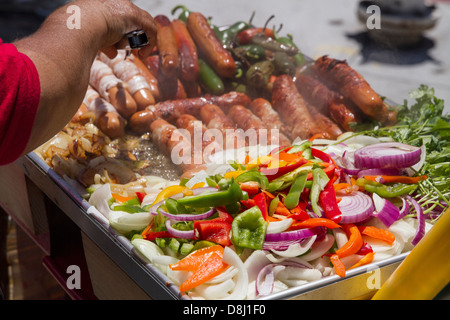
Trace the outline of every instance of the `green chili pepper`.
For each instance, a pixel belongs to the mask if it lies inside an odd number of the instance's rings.
[[[364,187],[366,191],[377,194],[381,197],[386,198],[392,198],[396,197],[413,192],[417,187],[417,185],[413,184],[412,185],[408,184],[399,184],[391,186],[381,185],[382,186],[377,186],[369,184],[366,184]]]
[[[265,49],[275,52],[280,51],[280,52],[284,52],[291,56],[295,55],[300,51],[294,46],[290,45],[281,43],[274,39],[270,37],[265,36],[263,33],[255,35],[252,39],[252,43],[255,44],[262,46]]]
[[[292,35],[288,35],[287,37],[277,37],[275,34],[275,39],[280,43],[291,46],[297,48],[296,44],[293,42],[293,38]],[[306,61],[303,54],[299,51],[298,53],[293,56],[295,63],[296,67],[297,66],[303,65]]]
[[[294,208],[298,205],[301,193],[302,193],[305,187],[307,179],[307,174],[303,173],[298,176],[294,181],[290,188],[289,192],[286,197],[284,201],[285,206],[290,210]]]
[[[266,51],[259,45],[244,45],[237,47],[234,51],[234,52],[238,57],[240,56],[248,59],[252,61],[257,61],[265,59],[266,55]]]
[[[237,183],[233,181],[227,190],[217,192],[200,194],[199,195],[183,197],[183,198],[176,200],[179,204],[188,207],[201,208],[214,207],[218,207],[232,204],[239,201],[244,199],[245,195],[242,191]]]
[[[296,67],[294,63],[291,59],[289,55],[284,52],[275,52],[274,57],[274,62],[275,68],[279,73],[288,74],[292,74],[296,71],[295,70]]]
[[[318,168],[314,168],[312,172],[313,173],[313,177],[310,195],[310,200],[313,211],[316,215],[321,216],[322,216],[319,206],[318,202],[320,193],[325,187],[329,181],[329,179],[325,172],[322,169]]]
[[[216,33],[217,37],[224,47],[228,48],[230,45],[230,43],[237,34],[242,31],[248,28],[249,28],[249,24],[247,22],[239,21],[232,25],[228,28],[222,30],[218,30]]]
[[[254,64],[248,69],[246,73],[246,77],[247,83],[253,87],[258,88],[264,88],[269,82],[270,78],[274,71],[274,66],[271,62],[266,60],[267,61],[261,61]]]
[[[232,223],[231,232],[231,240],[234,245],[238,247],[244,248],[248,248],[258,250],[262,249],[268,224],[264,219],[260,210],[257,206],[255,206],[241,213],[235,217]]]
[[[264,189],[269,185],[269,181],[267,177],[260,172],[255,170],[249,170],[251,171],[246,171],[241,174],[237,177],[236,177],[234,181],[238,183],[242,183],[250,181],[256,181],[262,189]]]
[[[175,15],[176,11],[179,11],[177,10],[182,9],[182,11],[178,17],[178,19],[183,20],[181,21],[186,22],[187,19],[190,13],[186,6],[182,5],[177,5],[179,6],[174,7],[171,12],[172,15]]]
[[[224,91],[224,85],[222,80],[208,64],[201,59],[198,60],[199,68],[199,81],[203,88],[208,92],[215,95],[221,95]]]

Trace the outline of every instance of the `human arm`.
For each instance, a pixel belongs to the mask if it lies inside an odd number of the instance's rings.
[[[149,45],[140,50],[140,56],[148,56],[155,43],[156,27],[150,14],[140,9],[127,0],[78,0],[69,3],[52,13],[45,21],[37,32],[14,43],[18,50],[26,55],[33,61],[39,75],[41,93],[39,105],[30,138],[23,154],[28,153],[52,137],[68,123],[80,106],[89,83],[90,68],[99,49],[111,57],[115,56],[117,46],[121,44],[125,34],[134,30],[143,29],[149,38]],[[71,5],[77,5],[80,9],[80,28],[68,29],[67,20],[70,16],[66,8]]]

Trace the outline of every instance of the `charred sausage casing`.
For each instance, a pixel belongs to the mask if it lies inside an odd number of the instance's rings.
[[[272,104],[275,110],[279,113],[281,118],[288,126],[291,132],[290,138],[294,140],[299,137],[301,139],[308,139],[314,135],[319,134],[323,134],[327,135],[326,132],[317,126],[308,109],[305,101],[298,91],[291,76],[287,75],[279,75],[274,82],[272,94]]]
[[[225,49],[217,38],[208,21],[200,12],[193,12],[188,15],[186,25],[193,39],[200,51],[207,61],[210,66],[216,71],[218,75],[224,78],[229,78],[233,77],[236,71],[236,64],[230,53]]]
[[[197,48],[185,24],[182,20],[176,19],[172,21],[172,25],[174,32],[179,54],[179,73],[181,80],[188,82],[192,81],[196,81],[198,77],[199,71],[198,57]]]
[[[162,15],[158,15],[154,17],[157,27],[157,44],[160,60],[160,67],[163,74],[168,78],[177,77],[179,65],[179,60],[178,49],[174,31],[171,22],[167,16]]]
[[[329,58],[328,56],[322,56],[315,61],[313,68],[319,76],[326,84],[332,88],[336,88],[345,98],[350,100],[366,115],[382,122],[385,121],[387,114],[387,109],[379,95],[374,91],[363,77],[356,71],[348,65],[346,61]]]
[[[344,101],[338,93],[330,89],[319,80],[309,75],[296,74],[295,82],[298,90],[305,98],[309,102],[315,106],[319,112],[331,118],[344,129],[348,131],[352,131],[350,125],[351,123],[360,122],[360,111],[352,105],[344,102]]]

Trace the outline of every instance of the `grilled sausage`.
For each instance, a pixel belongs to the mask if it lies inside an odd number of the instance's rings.
[[[214,137],[208,134],[207,128],[203,125],[202,121],[193,116],[189,114],[183,114],[178,118],[176,123],[177,127],[183,129],[187,130],[191,137],[191,141],[195,151],[201,148],[200,150],[204,150],[204,148],[214,141]]]
[[[362,76],[348,65],[346,61],[333,59],[326,56],[322,56],[315,61],[313,68],[317,75],[329,86],[337,90],[346,98],[350,100],[365,114],[381,122],[385,121],[387,114],[387,109],[379,95],[374,91]]]
[[[335,139],[344,132],[341,129],[335,122],[325,115],[321,113],[312,105],[311,104],[307,104],[311,115],[319,127],[324,128],[325,128],[325,130],[328,134],[329,138],[334,139]]]
[[[352,131],[350,125],[352,123],[361,121],[360,111],[351,104],[349,103],[345,103],[341,96],[337,92],[333,91],[320,81],[312,76],[308,75],[302,75],[297,73],[296,75],[295,82],[298,90],[305,98],[309,102],[315,106],[319,112],[331,118],[345,130]]]
[[[267,128],[267,127],[261,120],[261,119],[254,114],[250,110],[243,106],[239,105],[236,105],[229,110],[228,116],[236,123],[238,127],[246,131],[244,136],[248,137],[248,145],[262,144],[267,145],[273,144],[280,145],[289,145],[291,141],[284,139],[284,136],[280,135],[279,130],[275,130],[273,131]],[[257,135],[254,138],[253,135]]]
[[[137,111],[137,105],[135,101],[123,84],[121,80],[116,77],[110,67],[100,60],[96,59],[93,63],[90,74],[90,83],[93,88],[98,91],[102,98],[111,103],[116,109],[120,115],[127,119]]]
[[[128,84],[129,91],[138,105],[138,110],[142,110],[149,105],[154,105],[155,100],[151,92],[150,87],[145,78],[141,74],[138,68],[131,60],[127,59],[125,50],[118,50],[117,56],[113,59],[111,59],[104,54],[100,52],[99,59],[108,65],[119,79]]]
[[[165,76],[169,78],[173,78],[177,77],[179,65],[179,59],[177,43],[171,21],[170,22],[169,18],[163,15],[158,15],[154,17],[157,27],[157,44],[160,60],[160,65],[161,71]]]
[[[285,139],[290,140],[286,137],[290,135],[290,133],[286,126],[281,119],[279,115],[273,108],[270,102],[263,98],[256,98],[248,105],[249,109],[257,116],[259,117],[268,128],[280,130],[280,132],[284,137]]]
[[[291,76],[287,75],[279,75],[274,82],[272,94],[272,104],[275,110],[279,113],[281,118],[291,131],[290,139],[294,140],[299,137],[301,139],[308,139],[316,134],[325,134],[321,128],[319,128],[310,114],[303,98],[298,91]]]
[[[190,33],[201,53],[205,58],[210,66],[216,71],[218,75],[224,78],[229,78],[233,77],[236,71],[236,64],[230,53],[225,49],[217,38],[208,21],[201,13],[193,12],[188,15],[186,24]]]
[[[196,81],[198,77],[199,71],[198,57],[197,48],[185,24],[182,20],[176,19],[172,21],[172,24],[178,49],[179,59],[179,76],[182,81],[189,82]]]

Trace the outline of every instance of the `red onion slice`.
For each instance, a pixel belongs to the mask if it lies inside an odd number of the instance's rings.
[[[410,206],[408,202],[405,198],[406,197],[402,197],[402,202],[403,204],[401,210],[399,211],[399,215],[398,219],[402,219],[404,217],[408,214],[410,210]]]
[[[380,176],[385,175],[392,176],[401,175],[402,173],[401,169],[395,168],[380,169],[376,168],[374,169],[368,169],[360,170],[357,175],[358,178],[363,178],[364,176],[371,175]]]
[[[378,194],[374,193],[372,194],[373,200],[375,207],[376,212],[372,215],[376,217],[388,228],[396,221],[399,219],[399,215],[400,211],[399,211],[398,207],[388,200],[381,197]]]
[[[276,233],[266,234],[265,238],[265,242],[295,241],[310,237],[320,232],[320,227],[315,227],[317,228],[310,228],[300,229],[292,231],[288,231],[279,233]]]
[[[179,230],[174,228],[173,225],[174,224],[178,222],[170,219],[167,219],[166,223],[165,224],[167,231],[172,235],[177,238],[188,239],[193,239],[195,236],[194,230]]]
[[[347,174],[352,175],[356,175],[362,170],[360,169],[355,167],[355,160],[354,156],[355,152],[353,151],[349,151],[345,150],[342,156],[342,163],[343,165],[342,170]]]
[[[337,204],[342,214],[342,217],[340,223],[344,224],[351,223],[355,223],[363,221],[367,219],[372,215],[374,211],[374,207],[372,199],[364,193],[359,191],[355,191],[350,194],[342,196],[342,193],[338,194],[340,195],[342,200]]]
[[[411,203],[413,205],[416,212],[418,221],[417,230],[415,235],[411,242],[411,244],[415,246],[423,237],[425,233],[425,216],[421,207],[416,200],[411,197],[411,196],[407,195],[406,197]]]
[[[395,142],[390,142],[388,143],[379,143],[367,146],[356,150],[354,155],[355,159],[355,166],[362,169],[379,168],[405,168],[410,167],[419,162],[421,158],[421,148]]]

